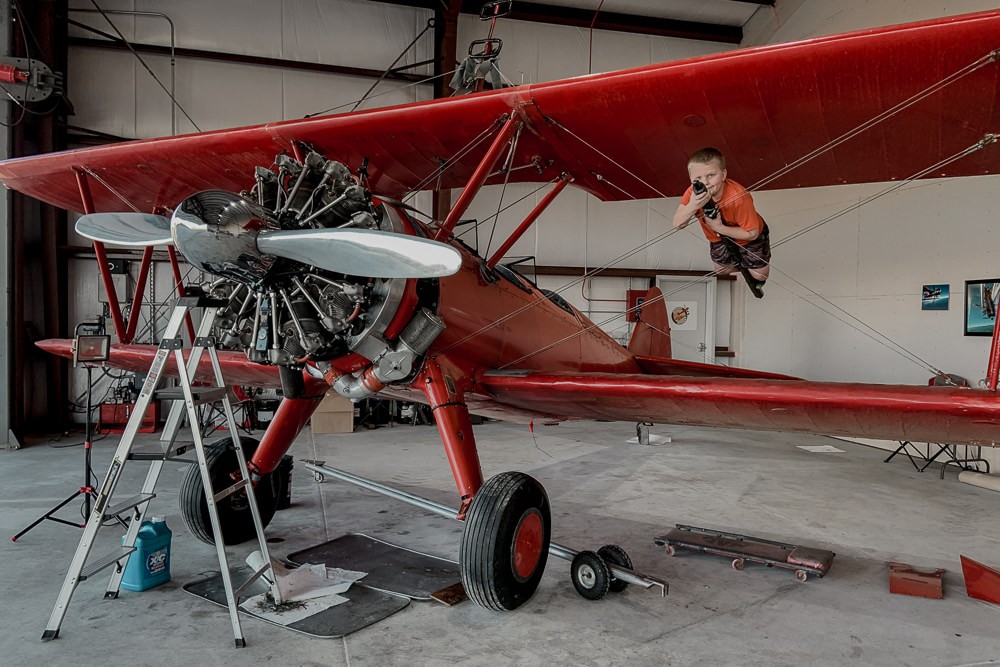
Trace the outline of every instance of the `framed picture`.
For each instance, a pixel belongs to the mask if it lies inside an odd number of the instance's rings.
[[[1000,279],[965,281],[965,328],[964,335],[969,336],[992,336],[996,320],[998,301],[1000,294]]]
[[[931,285],[923,285],[921,307],[922,310],[948,310],[950,294],[950,285],[944,284],[935,284]]]

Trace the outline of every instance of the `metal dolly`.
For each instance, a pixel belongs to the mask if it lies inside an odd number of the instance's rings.
[[[821,578],[830,570],[835,552],[720,531],[679,524],[674,528],[665,535],[653,538],[656,545],[665,546],[668,555],[674,556],[678,548],[732,558],[731,566],[737,570],[743,570],[747,561],[773,567],[794,570],[796,578],[804,583],[810,574]]]

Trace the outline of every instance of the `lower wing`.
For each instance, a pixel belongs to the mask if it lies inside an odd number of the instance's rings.
[[[251,386],[265,388],[281,388],[281,383],[276,366],[266,366],[250,362],[242,352],[225,351],[219,350],[218,355],[223,375],[228,385]],[[108,361],[103,365],[141,374],[148,373],[158,348],[152,345],[121,345],[115,344],[111,349]],[[35,343],[39,348],[54,355],[72,359],[73,355],[72,347],[73,339],[48,339]],[[213,372],[208,355],[202,355],[194,381],[214,381]],[[171,357],[166,366],[164,372],[169,377],[177,377],[176,365]]]
[[[479,378],[479,388],[503,405],[571,418],[636,421],[898,440],[996,446],[1000,441],[1000,398],[993,392],[971,388],[818,382],[760,377],[704,377],[677,375],[615,374],[568,372],[490,372]]]

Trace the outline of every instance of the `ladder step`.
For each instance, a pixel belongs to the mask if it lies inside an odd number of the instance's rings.
[[[94,574],[113,564],[127,556],[136,550],[135,546],[130,547],[122,546],[106,555],[89,564],[81,570],[78,580],[83,581]]]
[[[201,404],[210,403],[221,400],[227,395],[227,387],[191,387],[192,396],[195,404]],[[184,400],[183,388],[179,387],[173,387],[155,391],[154,397],[159,400]]]
[[[156,497],[156,493],[139,493],[113,506],[107,508],[103,514],[107,517],[116,516]]]
[[[163,452],[133,452],[128,455],[128,460],[143,461],[166,461],[168,460],[175,461],[180,459],[174,458],[183,455],[194,444],[190,442],[181,442],[179,443],[174,443],[172,447]]]
[[[215,494],[213,498],[217,502],[248,486],[248,480],[243,479],[236,482],[231,486]]]

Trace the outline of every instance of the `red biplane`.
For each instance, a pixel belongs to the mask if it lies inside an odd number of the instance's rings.
[[[991,133],[1000,129],[996,55],[1000,45],[1000,10],[798,42],[396,107],[16,159],[0,164],[0,180],[10,188],[84,215],[77,225],[103,259],[104,243],[145,246],[144,267],[157,243],[179,251],[194,266],[223,279],[232,307],[218,338],[243,349],[221,353],[228,383],[282,387],[285,398],[252,457],[252,469],[259,477],[271,473],[330,387],[350,399],[385,393],[427,403],[433,411],[460,496],[459,517],[465,520],[460,559],[463,583],[473,601],[494,610],[514,610],[534,593],[547,559],[551,516],[545,489],[528,475],[507,471],[484,481],[469,413],[516,420],[605,419],[989,445],[1000,442],[1000,401],[996,394],[1000,347],[994,340],[987,389],[814,382],[750,370],[671,360],[666,311],[651,294],[629,348],[619,345],[565,301],[540,289],[503,263],[504,254],[569,183],[605,200],[678,195],[677,169],[696,148],[714,144],[728,156],[730,177],[759,189],[899,180],[970,147],[969,156],[923,173],[926,177],[1000,173]],[[551,190],[491,257],[480,257],[456,237],[456,226],[483,185],[504,182],[552,182]],[[113,310],[117,340],[109,365],[140,372],[148,370],[155,347],[129,344],[136,324]],[[424,222],[402,201],[409,193],[433,188],[464,188],[444,220]],[[244,538],[249,518],[234,510],[225,515],[234,542]],[[69,357],[71,340],[47,340],[42,348]],[[199,507],[181,508],[190,524],[205,521]],[[267,510],[269,484],[257,484],[261,506]],[[114,291],[106,262],[101,262],[105,286]]]

